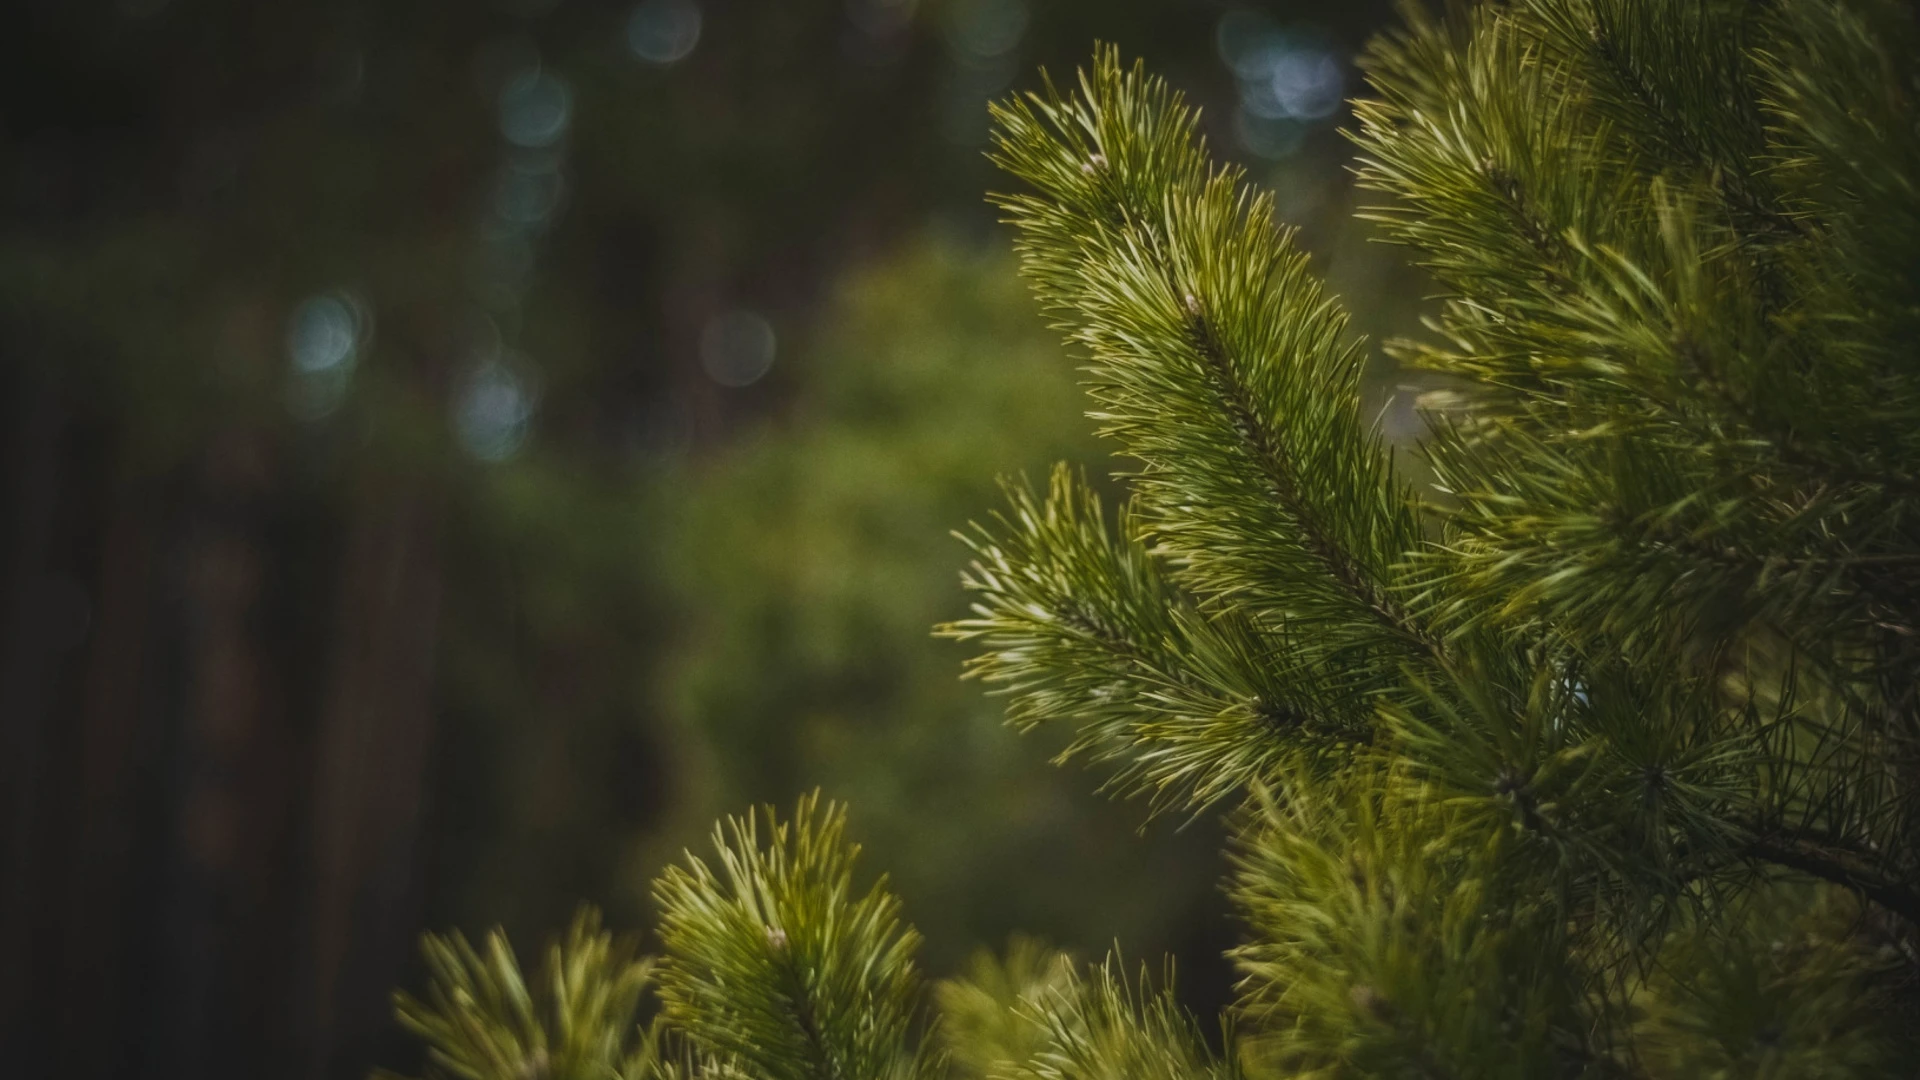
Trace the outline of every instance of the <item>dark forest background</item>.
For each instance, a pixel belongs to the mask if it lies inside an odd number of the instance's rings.
[[[589,900],[627,930],[648,926],[647,881],[723,813],[816,787],[849,801],[870,869],[890,870],[939,974],[1018,930],[1086,951],[1175,952],[1196,1005],[1225,996],[1216,835],[1204,822],[1156,821],[1094,793],[1098,775],[1048,765],[1059,742],[1014,734],[929,626],[963,611],[954,529],[994,508],[996,480],[1073,458],[1104,472],[1065,357],[1014,277],[1007,239],[985,205],[987,100],[1072,69],[1102,39],[1145,58],[1204,107],[1214,146],[1253,170],[1376,335],[1410,324],[1420,284],[1351,225],[1341,99],[1358,89],[1350,57],[1386,16],[1383,1],[1241,4],[1194,0],[278,0],[18,0],[0,24],[0,1063],[20,1077],[351,1077],[416,1060],[389,1020],[389,988],[417,979],[414,941],[423,928],[503,926],[531,945]]]

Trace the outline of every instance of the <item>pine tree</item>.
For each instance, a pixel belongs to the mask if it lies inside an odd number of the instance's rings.
[[[1163,84],[1104,49],[1071,93],[1052,86],[997,109],[996,161],[1027,187],[1003,198],[1031,283],[1083,362],[1094,417],[1130,470],[1116,517],[1066,469],[972,534],[975,616],[945,629],[980,649],[971,672],[1008,694],[1015,725],[1071,724],[1076,754],[1107,766],[1112,787],[1170,813],[1227,812],[1236,825],[1230,889],[1244,928],[1237,1007],[1218,1041],[1118,956],[1084,970],[1025,945],[926,996],[885,885],[855,890],[841,811],[804,800],[791,824],[732,822],[719,835],[719,870],[698,861],[661,879],[660,1028],[641,1074],[776,1077],[1880,1077],[1911,1068],[1920,958],[1920,374],[1912,352],[1920,334],[1920,25],[1894,0],[1515,0],[1408,16],[1363,58],[1374,96],[1356,106],[1360,181],[1382,198],[1371,217],[1429,271],[1445,297],[1427,340],[1391,345],[1401,362],[1446,378],[1422,452],[1435,482],[1411,484],[1361,410],[1362,343],[1246,178],[1209,160],[1193,113]],[[464,1018],[493,1011],[504,1028],[541,1014],[442,963],[439,1009],[404,1008],[457,1076],[557,1075],[524,1056],[512,1070],[466,1065]],[[634,962],[604,948],[597,986],[632,986]],[[612,1012],[554,1007],[545,1045],[570,1045],[572,1017]]]

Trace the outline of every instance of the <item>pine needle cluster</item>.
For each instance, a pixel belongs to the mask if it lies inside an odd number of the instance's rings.
[[[1002,199],[1035,293],[1082,362],[1094,419],[1127,465],[1124,502],[1110,518],[1086,483],[1063,469],[972,534],[974,616],[944,630],[978,647],[971,672],[1006,693],[1016,725],[1071,725],[1073,748],[1158,811],[1228,811],[1237,825],[1230,889],[1243,925],[1238,1002],[1223,1038],[1210,1040],[1159,980],[1127,977],[1117,958],[1084,971],[1027,946],[925,996],[891,898],[854,889],[840,811],[804,801],[792,824],[726,826],[718,871],[698,861],[662,879],[661,1040],[642,1039],[657,1072],[784,1078],[1490,1077],[1885,1077],[1911,1061],[1920,1002],[1920,209],[1920,21],[1894,0],[1515,0],[1408,13],[1363,59],[1373,94],[1356,105],[1359,181],[1381,197],[1371,216],[1443,290],[1426,339],[1389,346],[1401,361],[1446,381],[1429,405],[1428,487],[1409,482],[1361,408],[1367,352],[1260,191],[1208,156],[1195,114],[1163,83],[1104,49],[1073,88],[1048,87],[998,108],[995,160],[1025,188]],[[484,1064],[570,1045],[572,1005],[530,1011],[471,953],[438,969],[437,1005],[403,1010],[453,1076],[509,1076]],[[466,1016],[491,1009],[503,1031],[475,1037]],[[607,952],[606,985],[629,985]]]

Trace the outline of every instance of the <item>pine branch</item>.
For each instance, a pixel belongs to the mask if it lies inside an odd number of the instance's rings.
[[[1141,527],[1149,531],[1204,608],[1240,607],[1269,626],[1288,625],[1342,663],[1374,651],[1420,656],[1438,647],[1422,625],[1394,601],[1396,562],[1419,538],[1411,496],[1392,471],[1389,454],[1359,420],[1357,385],[1363,355],[1346,333],[1344,316],[1306,272],[1305,259],[1274,226],[1270,197],[1251,192],[1234,170],[1209,171],[1190,111],[1157,80],[1122,70],[1113,50],[1103,50],[1071,101],[1053,90],[997,107],[996,161],[1039,193],[999,197],[1022,236],[1018,246],[1037,293],[1088,357],[1095,417],[1144,468],[1134,481]]]
[[[1220,403],[1245,444],[1249,454],[1265,474],[1275,501],[1290,509],[1299,522],[1305,545],[1339,584],[1383,626],[1404,635],[1435,655],[1442,653],[1441,645],[1424,631],[1366,570],[1354,562],[1347,551],[1326,531],[1304,494],[1294,461],[1276,446],[1269,430],[1259,422],[1251,390],[1238,378],[1230,357],[1198,299],[1190,295],[1186,299],[1194,345],[1213,378]]]
[[[1036,1058],[1051,1045],[1042,1003],[1080,992],[1075,962],[1068,956],[1029,938],[1015,937],[1003,957],[984,951],[975,954],[962,977],[942,981],[935,990],[940,1015],[937,1031],[956,1073],[966,1080],[1002,1080],[1009,1074],[1032,1070]]]
[[[1888,876],[1877,867],[1885,860],[1867,852],[1851,851],[1843,838],[1828,836],[1806,836],[1774,826],[1757,825],[1751,827],[1752,836],[1739,851],[1746,856],[1843,887],[1882,906],[1914,927],[1920,927],[1920,889],[1905,881]]]
[[[1082,976],[1047,988],[1025,999],[1019,1007],[1044,1033],[1044,1045],[1026,1061],[1000,1074],[1006,1080],[1240,1080],[1242,1073],[1232,1051],[1234,1040],[1230,1030],[1223,1039],[1230,1052],[1224,1060],[1213,1054],[1192,1016],[1178,1004],[1173,992],[1171,967],[1156,989],[1144,969],[1134,981],[1128,981],[1117,953]]]
[[[1574,633],[1629,634],[1677,606],[1698,620],[1732,607],[1741,619],[1797,626],[1807,643],[1863,634],[1865,606],[1900,612],[1920,599],[1897,600],[1879,563],[1903,558],[1919,541],[1906,482],[1911,470],[1888,460],[1882,434],[1906,429],[1852,421],[1906,399],[1819,373],[1831,370],[1830,338],[1808,332],[1799,263],[1824,234],[1804,227],[1771,248],[1761,271],[1743,268],[1739,225],[1714,224],[1709,189],[1665,175],[1662,170],[1763,173],[1756,66],[1724,49],[1756,37],[1748,13],[1708,4],[1666,16],[1662,5],[1639,0],[1535,1],[1516,11],[1487,7],[1454,29],[1417,19],[1407,35],[1375,48],[1368,67],[1383,100],[1360,105],[1363,180],[1404,200],[1375,214],[1461,294],[1442,322],[1456,349],[1417,353],[1425,363],[1480,379],[1471,433],[1443,433],[1430,447],[1444,486],[1464,504],[1446,557],[1421,559],[1452,586],[1423,606],[1452,627],[1529,611]],[[1700,40],[1711,55],[1697,70],[1660,72],[1680,89],[1651,90],[1654,66],[1626,52],[1684,49]],[[1757,272],[1786,288],[1753,289]],[[1496,612],[1471,598],[1509,597]],[[1848,442],[1826,436],[1851,426],[1861,433]]]
[[[1904,1054],[1899,1036],[1884,1021],[1901,1008],[1888,989],[1888,969],[1857,936],[1861,912],[1844,892],[1795,884],[1766,885],[1721,910],[1712,921],[1690,921],[1673,935],[1639,997],[1640,1015],[1634,1025],[1636,1049],[1644,1066],[1657,1076],[1713,1076],[1763,1069],[1770,1075],[1869,1080],[1896,1074]]]
[[[963,581],[976,598],[975,617],[941,627],[940,634],[980,645],[981,654],[969,662],[968,672],[1010,695],[1009,721],[1023,728],[1062,722],[1074,725],[1076,736],[1065,752],[1120,766],[1112,782],[1119,790],[1150,795],[1156,808],[1199,809],[1271,774],[1283,761],[1330,756],[1369,738],[1371,715],[1353,706],[1359,674],[1304,666],[1289,638],[1256,628],[1232,612],[1206,613],[1170,579],[1163,559],[1110,532],[1096,496],[1063,467],[1055,469],[1044,500],[1027,489],[1009,488],[1010,510],[965,539],[978,557]],[[1123,513],[1120,536],[1138,532]]]
[[[1763,115],[1753,96],[1724,93],[1724,88],[1753,82],[1751,46],[1764,31],[1761,6],[1742,0],[1589,0],[1581,4],[1558,0],[1529,0],[1528,11],[1537,19],[1550,53],[1576,64],[1594,85],[1590,101],[1609,119],[1631,131],[1636,140],[1657,150],[1656,172],[1669,163],[1713,176],[1745,233],[1783,237],[1801,234],[1806,223],[1784,211],[1760,164],[1764,143]]]
[[[652,1080],[657,1059],[656,1033],[637,1026],[636,1016],[643,993],[653,984],[652,959],[634,957],[634,945],[602,932],[598,912],[582,908],[564,940],[549,949],[537,980],[530,987],[504,935],[497,929],[488,935],[482,955],[460,934],[426,936],[421,945],[431,976],[425,1000],[396,992],[394,1008],[401,1025],[428,1045],[430,1075],[474,1080]]]
[[[687,867],[672,867],[654,883],[666,953],[660,969],[660,996],[664,1014],[702,1054],[768,1080],[903,1080],[930,1075],[936,1064],[924,1050],[911,1047],[907,1038],[918,1014],[919,980],[912,959],[919,937],[897,920],[898,903],[879,882],[863,895],[854,893],[851,868],[858,849],[844,842],[845,811],[812,795],[802,798],[790,824],[777,821],[771,809],[764,811],[765,843],[755,817],[729,819],[714,832],[720,871],[689,855]]]
[[[1251,935],[1233,955],[1241,974],[1241,1013],[1252,1030],[1248,1059],[1279,1074],[1513,1078],[1582,1075],[1580,1064],[1597,1053],[1585,1044],[1580,988],[1588,976],[1573,965],[1557,930],[1566,923],[1555,892],[1513,859],[1498,838],[1393,773],[1363,772],[1317,798],[1265,799],[1243,825],[1232,894]]]

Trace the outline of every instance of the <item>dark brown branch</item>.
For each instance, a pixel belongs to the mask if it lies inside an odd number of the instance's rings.
[[[1905,883],[1893,880],[1865,865],[1865,859],[1818,843],[1777,833],[1768,833],[1751,839],[1742,850],[1747,856],[1846,887],[1902,918],[1915,927],[1920,927],[1920,893]]]

